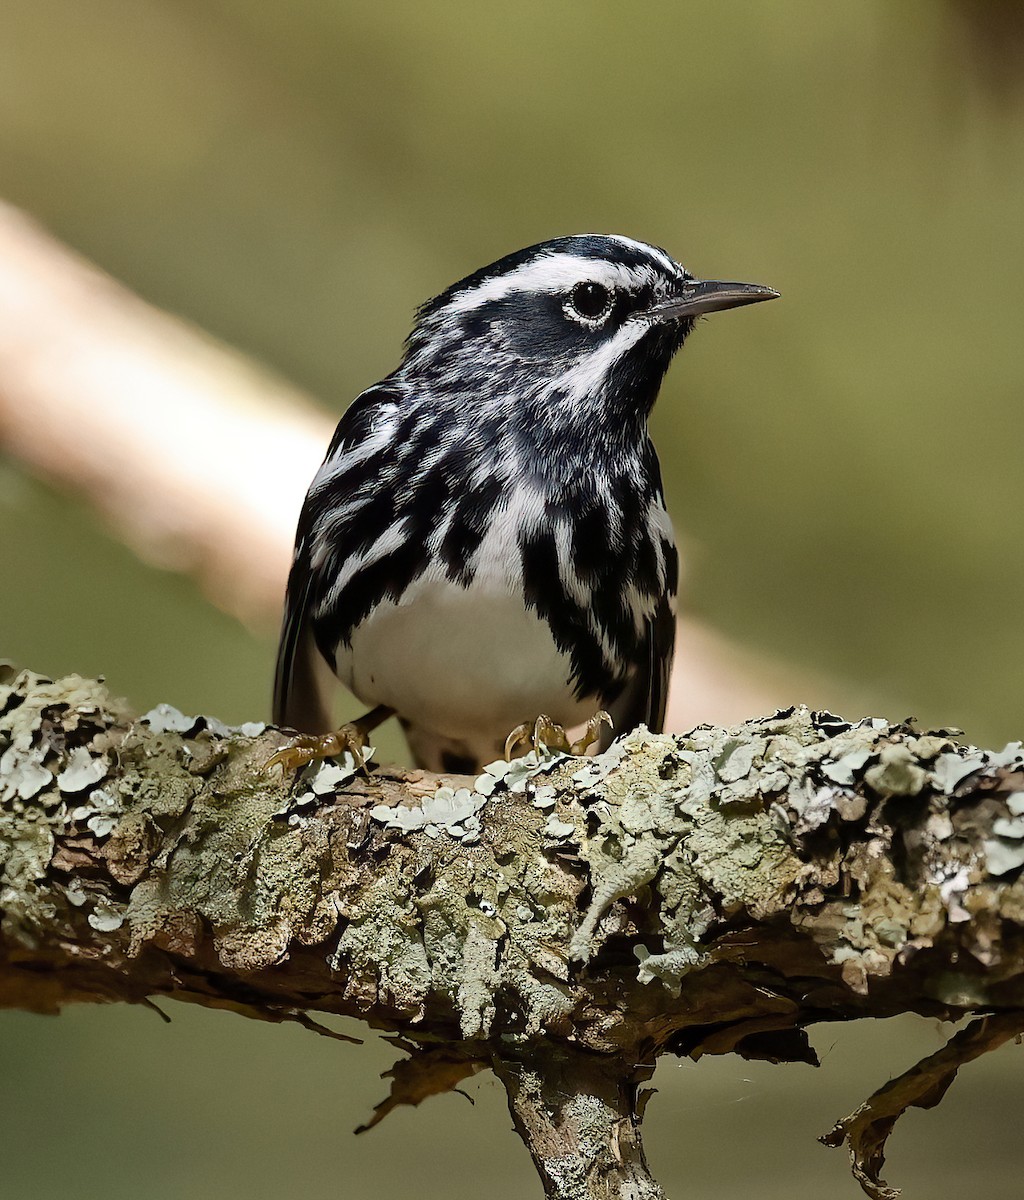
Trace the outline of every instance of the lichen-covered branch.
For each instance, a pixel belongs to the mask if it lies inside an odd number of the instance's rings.
[[[544,757],[491,765],[479,778],[447,779],[382,769],[365,778],[345,764],[325,764],[292,781],[263,769],[285,735],[257,724],[236,729],[162,708],[136,720],[96,682],[73,677],[54,682],[12,670],[0,685],[0,1004],[50,1012],[71,1001],[175,997],[278,1021],[342,1012],[401,1035],[413,1058],[397,1068],[391,1103],[418,1100],[490,1065],[508,1086],[513,1114],[552,1197],[657,1197],[642,1155],[638,1087],[660,1054],[724,1053],[788,1060],[812,1058],[803,1031],[812,1022],[915,1012],[946,1018],[998,1013],[992,1043],[1024,1025],[1024,761],[1017,744],[996,754],[958,744],[951,735],[869,720],[853,724],[798,708],[728,729],[702,727],[682,737],[635,732],[596,760]],[[864,1115],[844,1130],[858,1153],[858,1130],[868,1130],[858,1164],[865,1188],[881,1197],[882,1137],[895,1119],[888,1094],[874,1124]],[[917,1104],[961,1062],[955,1047],[907,1092]],[[984,1033],[966,1039],[963,1059],[978,1053]]]

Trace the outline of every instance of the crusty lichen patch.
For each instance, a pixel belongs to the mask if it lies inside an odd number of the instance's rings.
[[[720,958],[716,945],[723,927],[786,917],[808,934],[856,992],[965,921],[979,929],[971,944],[980,962],[997,965],[1000,932],[981,913],[1017,920],[1024,909],[1018,876],[1024,861],[1024,787],[1007,789],[1003,812],[972,831],[975,809],[949,803],[963,788],[1011,775],[1022,766],[1019,745],[994,754],[877,720],[851,724],[800,708],[727,729],[700,728],[685,736],[653,735],[641,728],[595,760],[548,754],[492,765],[474,781],[407,792],[361,786],[354,761],[322,764],[287,782],[263,772],[266,733],[256,724],[234,729],[163,706],[132,723],[98,683],[73,677],[55,683],[24,672],[7,678],[0,692],[0,837],[4,935],[30,945],[61,922],[68,939],[82,919],[99,935],[89,952],[115,960],[136,958],[149,947],[189,956],[207,936],[222,970],[254,972],[282,965],[298,947],[323,945],[324,970],[342,981],[346,1002],[366,1010],[383,1003],[412,1020],[441,1002],[466,1039],[568,1031],[580,1002],[579,975],[613,940],[632,949],[634,981],[680,994],[685,979]],[[965,993],[962,972],[934,976],[933,996],[951,1002]]]
[[[320,764],[286,786],[269,779],[253,749],[264,727],[229,728],[164,707],[129,723],[100,684],[74,677],[54,683],[24,672],[1,685],[4,932],[28,943],[51,925],[62,900],[98,932],[119,933],[108,948],[131,957],[150,945],[188,954],[208,929],[224,969],[256,971],[285,961],[293,945],[327,944],[326,961],[358,1004],[373,1005],[383,996],[405,1013],[422,1013],[432,997],[444,996],[466,1037],[486,1037],[496,1023],[523,1036],[566,1022],[574,1007],[572,977],[614,937],[631,940],[639,980],[679,992],[684,976],[711,961],[716,931],[737,918],[757,922],[790,910],[857,990],[977,911],[980,898],[1012,916],[1022,907],[1016,879],[1024,862],[1024,789],[1008,791],[1003,814],[989,822],[984,837],[964,838],[971,812],[951,814],[949,799],[973,779],[1011,773],[1022,765],[1019,745],[993,755],[878,720],[850,724],[800,708],[729,729],[700,728],[681,738],[638,730],[595,760],[552,755],[496,764],[461,789],[442,781],[433,792],[341,802],[356,776],[355,763]],[[360,823],[370,857],[381,848],[370,871],[352,851],[351,832]],[[921,866],[912,878],[899,876],[896,843]],[[990,929],[975,945],[983,961],[998,958]],[[102,885],[103,869],[119,887]]]
[[[113,722],[108,694],[101,683],[72,676],[58,682],[7,667],[0,674],[0,934],[26,947],[32,947],[51,930],[62,909],[60,892],[46,886],[57,835],[64,832],[75,818],[71,815],[107,776],[110,766],[104,734]]]
[[[255,723],[237,728],[163,707],[135,720],[98,683],[73,676],[57,681],[0,670],[0,1002],[51,1011],[67,1000],[172,994],[278,1020],[314,1009],[355,1014],[438,1047],[449,1080],[507,1052],[526,1059],[541,1042],[638,1061],[668,1047],[693,1054],[734,1049],[779,1058],[807,1057],[793,1033],[813,1019],[917,1011],[952,1017],[981,1009],[1024,1010],[1024,757],[1017,742],[996,753],[880,719],[851,723],[800,707],[726,729],[702,727],[680,737],[637,730],[592,760],[547,753],[489,766],[476,780],[408,779],[386,768],[365,779],[351,761],[322,764],[288,780],[264,767],[284,736]],[[436,1080],[419,1079],[409,1095],[434,1091]]]

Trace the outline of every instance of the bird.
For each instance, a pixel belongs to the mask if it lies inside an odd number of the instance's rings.
[[[640,726],[662,731],[674,648],[678,555],[648,421],[668,366],[703,314],[769,300],[780,293],[761,285],[696,278],[661,248],[623,236],[592,233],[562,236],[518,250],[466,276],[420,306],[398,368],[359,395],[342,416],[299,515],[275,673],[273,721],[299,735],[269,761],[286,770],[351,748],[359,762],[371,730],[397,714],[417,766],[436,772],[465,774],[540,738],[576,752]],[[372,711],[335,731],[329,711],[331,673]],[[568,744],[564,730],[586,723],[584,739]]]

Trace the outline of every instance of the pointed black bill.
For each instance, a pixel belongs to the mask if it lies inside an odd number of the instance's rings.
[[[681,319],[778,298],[780,294],[772,288],[761,285],[733,282],[692,280],[683,285],[678,296],[652,308],[647,314],[658,321]]]

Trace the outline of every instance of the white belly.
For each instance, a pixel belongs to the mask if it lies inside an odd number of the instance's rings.
[[[595,702],[575,700],[569,680],[570,662],[555,646],[547,623],[524,607],[521,597],[477,581],[467,589],[443,579],[424,577],[412,585],[398,604],[388,602],[376,608],[353,632],[350,646],[338,649],[337,676],[366,705],[386,704],[417,728],[454,740],[500,742],[515,726],[544,713],[565,726],[573,726],[592,715]]]

